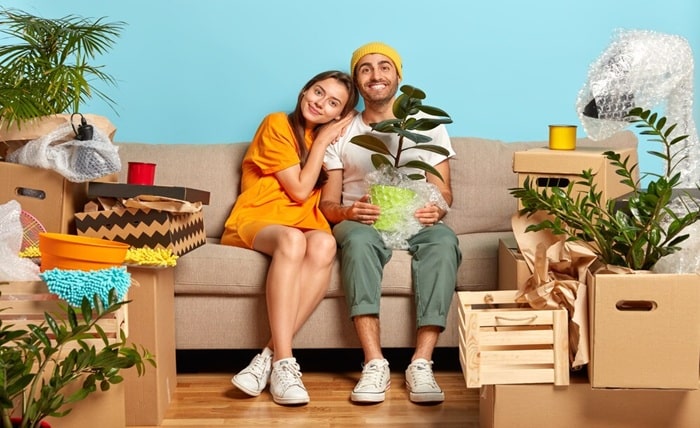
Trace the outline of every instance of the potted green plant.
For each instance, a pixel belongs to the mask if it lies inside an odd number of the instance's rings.
[[[449,153],[444,147],[428,144],[432,139],[428,136],[412,131],[425,131],[433,129],[439,125],[453,123],[446,111],[421,103],[427,97],[424,91],[409,85],[403,85],[400,89],[401,93],[395,100],[393,104],[393,113],[396,118],[370,124],[372,130],[382,133],[393,133],[399,135],[399,141],[396,153],[392,153],[388,146],[380,139],[371,135],[359,135],[352,137],[351,142],[375,153],[371,157],[373,165],[378,169],[388,167],[395,171],[405,168],[414,168],[433,174],[442,179],[441,174],[429,164],[417,160],[401,163],[401,154],[407,150],[427,150],[448,157]],[[419,180],[425,177],[421,174],[409,174],[408,177],[415,180]],[[415,145],[404,145],[405,138],[412,141]],[[420,112],[429,115],[418,118],[414,117]]]
[[[20,126],[23,122],[43,116],[64,113],[75,113],[80,111],[80,104],[95,95],[104,100],[112,107],[114,103],[110,97],[94,86],[94,82],[102,82],[113,85],[115,81],[112,76],[104,72],[103,67],[90,63],[111,48],[124,26],[124,22],[105,22],[104,18],[92,19],[71,15],[55,19],[42,18],[18,10],[4,9],[0,11],[0,32],[6,35],[13,43],[0,46],[0,128],[6,128],[14,123]]]
[[[662,174],[645,174],[653,178],[644,189],[640,187],[640,180],[634,180],[637,164],[631,165],[617,153],[610,151],[604,153],[621,178],[621,183],[629,187],[629,193],[621,199],[603,200],[602,195],[596,188],[592,171],[587,169],[579,175],[580,181],[571,182],[566,188],[552,187],[538,188],[527,178],[521,187],[510,189],[510,193],[521,201],[520,215],[530,215],[538,211],[543,211],[550,215],[546,220],[528,226],[527,231],[547,230],[589,247],[598,257],[602,263],[625,267],[635,270],[650,270],[660,258],[680,250],[679,245],[690,237],[684,231],[699,219],[699,201],[688,192],[678,188],[681,176],[675,168],[683,152],[676,149],[677,145],[686,139],[688,135],[672,136],[677,124],[667,125],[667,119],[637,106],[629,111],[626,118],[654,142],[662,143],[662,150],[649,150],[650,154],[663,160],[665,166]],[[683,209],[678,210],[669,205],[672,200]],[[574,185],[583,186],[583,191],[574,191]]]
[[[59,310],[55,313],[44,312],[44,320],[38,324],[28,324],[27,328],[18,328],[0,319],[0,427],[34,428],[40,426],[47,416],[61,417],[69,414],[72,405],[98,390],[107,391],[111,385],[122,382],[121,370],[135,367],[139,375],[144,373],[146,361],[155,367],[154,357],[146,350],[128,343],[125,332],[120,325],[118,338],[109,338],[98,322],[119,310],[128,301],[119,301],[116,292],[112,290],[106,303],[96,294],[91,304],[86,297],[78,309],[65,304],[58,304]],[[86,340],[95,338],[95,334],[99,339],[100,347]]]
[[[373,226],[379,230],[392,230],[399,227],[398,222],[406,208],[415,199],[415,191],[400,185],[403,180],[423,180],[425,175],[418,173],[404,174],[402,171],[410,168],[433,174],[443,180],[441,174],[431,165],[419,160],[401,161],[401,155],[408,150],[424,150],[448,156],[450,151],[441,146],[429,144],[432,138],[416,131],[428,131],[442,124],[453,123],[447,112],[439,108],[422,104],[427,95],[421,89],[408,85],[403,85],[400,89],[401,94],[395,99],[392,107],[395,118],[369,124],[372,130],[381,133],[392,133],[398,135],[398,147],[393,153],[384,141],[373,135],[356,135],[349,141],[372,152],[371,161],[382,177],[381,182],[370,185],[370,195],[372,202],[382,208],[382,214]],[[405,140],[410,140],[414,144],[408,144]]]

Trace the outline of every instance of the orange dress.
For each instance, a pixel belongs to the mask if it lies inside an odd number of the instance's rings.
[[[321,194],[320,189],[314,189],[304,202],[296,202],[291,199],[277,179],[275,173],[300,163],[296,148],[293,131],[288,121],[286,112],[271,113],[263,120],[254,137],[242,162],[241,192],[225,224],[225,229],[221,239],[222,244],[237,246],[251,249],[256,235],[263,228],[270,225],[283,225],[305,230],[324,230],[330,233],[330,226],[318,207]],[[311,129],[305,132],[305,143],[309,148],[314,140]]]

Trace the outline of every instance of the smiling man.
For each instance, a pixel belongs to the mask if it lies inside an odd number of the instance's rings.
[[[384,401],[386,391],[390,386],[389,362],[384,358],[380,341],[380,303],[383,268],[391,258],[392,250],[386,246],[377,230],[372,227],[381,211],[369,201],[365,176],[374,169],[369,151],[350,142],[352,136],[371,133],[384,140],[391,151],[396,151],[399,139],[395,134],[374,133],[369,124],[394,118],[392,106],[402,77],[402,61],[397,51],[384,43],[372,42],[358,48],[352,55],[350,70],[365,104],[365,109],[353,119],[347,130],[337,143],[328,147],[324,161],[329,177],[322,191],[320,206],[322,212],[333,225],[333,233],[338,243],[341,256],[341,276],[349,311],[364,353],[363,372],[351,395],[353,402],[376,403]],[[435,381],[432,370],[432,355],[439,335],[444,329],[448,312],[455,289],[457,269],[462,259],[455,233],[440,221],[446,212],[431,203],[415,211],[415,216],[424,227],[408,240],[412,263],[412,274],[416,308],[416,347],[406,372],[406,382],[411,402],[444,402],[444,393]],[[424,133],[432,138],[431,144],[439,145],[450,151],[448,158],[431,152],[412,150],[405,152],[408,161],[411,155],[435,167],[445,180],[428,173],[425,180],[436,185],[449,206],[453,202],[450,182],[449,157],[455,156],[444,124]]]

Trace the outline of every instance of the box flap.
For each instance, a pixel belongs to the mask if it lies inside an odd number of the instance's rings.
[[[536,148],[524,151],[519,151],[514,153],[513,162],[513,171],[517,173],[544,173],[549,174],[553,173],[564,174],[579,174],[584,170],[591,169],[594,173],[600,170],[606,160],[603,154],[609,148],[588,147],[584,147],[569,151],[561,150],[551,150],[547,148]]]
[[[93,198],[101,197],[130,198],[142,195],[148,195],[161,196],[193,202],[200,202],[205,205],[209,205],[210,196],[210,192],[191,188],[175,186],[159,186],[137,185],[117,183],[90,182],[88,185],[88,197]]]

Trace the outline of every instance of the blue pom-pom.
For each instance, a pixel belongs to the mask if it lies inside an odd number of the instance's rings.
[[[45,271],[39,275],[45,281],[50,292],[55,294],[73,306],[80,306],[84,296],[92,303],[94,294],[98,294],[104,305],[108,305],[110,290],[115,289],[119,301],[123,300],[131,284],[131,277],[125,267],[122,266],[90,271],[53,269]]]

